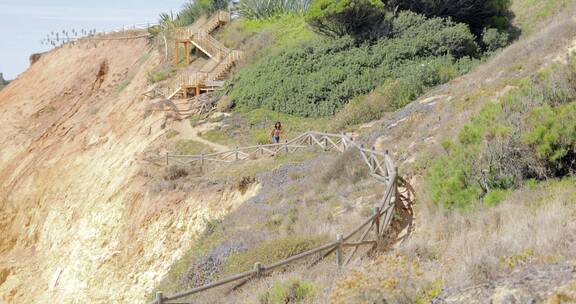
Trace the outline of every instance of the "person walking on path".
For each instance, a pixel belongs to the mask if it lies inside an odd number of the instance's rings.
[[[274,128],[271,133],[272,137],[272,142],[275,143],[279,143],[280,141],[280,135],[282,131],[282,127],[280,122],[279,121],[275,123]]]

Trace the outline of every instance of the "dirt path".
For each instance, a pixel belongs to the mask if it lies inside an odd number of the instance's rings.
[[[208,146],[218,153],[223,151],[230,150],[228,146],[223,145],[209,141],[200,137],[198,134],[219,125],[219,123],[205,123],[199,126],[195,127],[191,127],[190,121],[186,120],[180,120],[182,121],[174,122],[173,129],[179,133],[176,137],[176,139],[180,139],[193,140],[199,142]]]

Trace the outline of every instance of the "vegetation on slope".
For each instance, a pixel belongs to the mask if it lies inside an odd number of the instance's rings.
[[[311,39],[302,39],[303,43],[295,43],[278,48],[239,71],[228,86],[228,93],[234,105],[240,109],[262,108],[307,117],[331,116],[342,110],[345,105],[354,99],[356,104],[349,107],[355,110],[353,115],[340,114],[335,129],[379,118],[384,112],[398,109],[428,89],[467,72],[473,66],[474,58],[482,58],[485,51],[492,52],[508,44],[515,31],[511,26],[508,1],[472,1],[473,6],[458,0],[435,1],[409,1],[405,2],[372,0],[348,0],[328,1],[313,1],[303,18],[301,12],[290,17],[294,20],[306,20],[310,28],[322,36]],[[364,105],[364,96],[377,88],[381,91],[395,89],[401,93],[383,92],[388,97],[381,102]],[[361,111],[365,107],[374,111]],[[410,9],[423,15],[414,14]]]
[[[387,80],[397,80],[405,85],[409,98],[415,97],[428,88],[445,82],[469,69],[471,65],[469,57],[478,53],[478,47],[473,36],[463,24],[456,24],[448,20],[438,18],[428,19],[406,11],[394,20],[395,29],[393,37],[389,39],[383,39],[373,44],[358,44],[352,39],[345,37],[335,40],[314,41],[297,47],[290,48],[265,58],[241,70],[234,77],[229,95],[238,108],[263,108],[303,116],[322,116],[333,115],[347,102],[356,96],[369,92]],[[403,106],[399,104],[392,107]]]
[[[535,0],[511,0],[511,11],[513,11],[514,19],[514,23],[522,33],[522,35],[529,35],[533,33],[543,21],[569,6],[572,1],[570,0],[549,0],[545,1]]]
[[[305,13],[308,9],[312,2],[312,0],[242,0],[239,9],[242,16],[249,19],[260,19],[273,17],[284,14],[300,15]]]
[[[358,297],[388,298],[395,293],[403,293],[398,298],[411,302],[424,303],[440,293],[444,281],[437,273],[446,273],[450,284],[457,281],[478,283],[533,259],[548,259],[552,253],[562,255],[568,247],[559,237],[545,237],[553,232],[555,222],[562,223],[560,235],[565,236],[575,227],[566,224],[572,219],[574,195],[569,196],[570,206],[559,201],[547,206],[549,189],[560,189],[558,197],[552,196],[553,200],[566,200],[564,189],[572,189],[573,178],[537,183],[533,181],[556,176],[565,177],[565,173],[553,173],[559,168],[566,168],[564,156],[573,150],[573,102],[550,103],[548,97],[539,99],[534,96],[544,95],[545,87],[561,82],[563,86],[575,82],[553,80],[558,75],[571,75],[568,67],[556,66],[554,70],[542,73],[539,78],[520,82],[496,103],[488,105],[465,129],[456,141],[444,143],[446,156],[435,162],[427,178],[427,185],[431,191],[446,191],[438,196],[449,198],[445,202],[435,201],[438,205],[469,210],[474,206],[481,210],[473,215],[454,212],[444,212],[444,208],[427,207],[419,216],[427,219],[424,230],[431,233],[420,234],[403,252],[409,258],[402,269],[413,270],[412,276],[396,278],[402,272],[388,271],[391,261],[385,261],[377,279],[361,281],[354,279],[343,283],[352,286],[375,287]],[[308,65],[306,54],[301,45],[307,46],[308,55],[318,56],[332,64],[328,57],[347,52],[367,53],[385,40],[398,39],[394,37],[365,42],[346,37],[331,41],[322,41],[306,27],[302,16],[283,14],[264,19],[241,20],[219,33],[229,45],[245,44],[248,39],[262,39],[254,48],[261,51],[247,61],[248,65],[240,74],[251,69],[263,82],[272,81],[274,59],[285,58],[286,71]],[[418,72],[386,78],[367,93],[354,93],[339,102],[335,124],[341,127],[379,118],[385,112],[400,108],[418,96],[441,76],[443,83],[470,69],[477,59],[457,59],[453,54],[430,55],[430,66],[406,57],[398,65],[412,65]],[[244,204],[249,211],[251,223],[239,222],[238,215],[229,217],[216,230],[226,230],[226,235],[208,247],[215,250],[229,241],[245,238],[238,230],[273,232],[258,241],[268,244],[295,234],[290,212],[296,212],[300,218],[308,214],[319,214],[316,209],[336,204],[332,192],[325,194],[317,189],[334,183],[335,178],[331,177],[320,181],[307,183],[316,189],[314,194],[293,196],[296,190],[292,185],[266,188],[263,193],[273,192],[273,198],[264,202]],[[293,112],[297,115],[280,114],[267,109],[265,105],[248,106],[236,103],[237,109],[229,118],[224,118],[224,127],[201,135],[206,138],[228,144],[268,141],[268,123],[277,119],[288,122],[289,132],[311,124],[313,129],[330,128],[329,118],[314,124],[314,118],[296,116],[319,115]],[[288,290],[301,288],[278,282],[286,279],[278,274],[261,285],[257,282],[245,288],[258,289],[260,303],[289,301]],[[478,55],[483,51],[493,51],[509,43],[509,34],[496,28],[484,28],[479,35],[471,36]],[[230,257],[242,257],[245,265],[237,269],[249,269],[259,245],[251,243],[234,251],[230,251],[220,262],[221,267],[209,277],[210,281],[222,276],[224,265],[234,264]],[[184,289],[182,270],[192,272],[199,263],[212,257],[212,253],[202,253],[178,264],[180,268],[171,270],[170,289]],[[515,171],[503,165],[516,164],[518,155],[507,155],[507,163],[500,163],[499,149],[519,147],[515,141],[520,142],[520,153],[536,166],[534,171]],[[274,173],[284,171],[275,163],[262,168],[249,163],[226,169],[226,174],[237,177],[255,176],[271,169]],[[299,74],[300,86],[293,94],[316,83],[320,76],[307,78]],[[524,202],[511,191],[519,188],[516,192],[539,193],[534,201]],[[474,205],[480,200],[491,207],[511,195],[513,202],[490,208]],[[281,112],[289,106],[279,97],[271,108]],[[341,220],[330,214],[316,217],[331,224]],[[255,211],[264,205],[268,213],[267,219],[257,218]],[[439,177],[454,184],[434,184],[434,174],[447,174]],[[300,173],[289,173],[289,180],[309,179]],[[529,91],[533,85],[541,92],[533,96],[520,94]],[[339,184],[340,188],[359,187],[356,181]],[[241,87],[237,81],[230,84],[231,96]],[[456,260],[459,265],[452,270],[430,265],[453,265]],[[546,228],[532,231],[529,224],[533,221]],[[532,234],[539,238],[517,240],[516,236]],[[280,33],[284,30],[297,40],[286,39]],[[278,90],[284,86],[284,81],[268,87]],[[385,284],[385,295],[381,285],[372,286],[365,281]],[[480,232],[489,236],[476,243]],[[471,255],[457,248],[473,248]],[[319,219],[296,220],[309,224]],[[529,99],[540,100],[535,104],[524,104]],[[514,122],[522,122],[522,130],[518,131]],[[484,170],[470,168],[479,162]],[[292,61],[286,54],[302,56]],[[553,115],[565,116],[565,120],[557,121]],[[428,18],[411,14],[416,18],[430,22]],[[458,194],[448,192],[455,184]],[[316,235],[307,231],[295,236]],[[480,183],[488,180],[486,191]],[[353,206],[346,206],[347,210],[359,211]],[[276,192],[279,188],[287,189],[280,195]],[[449,21],[436,18],[443,25]],[[341,173],[344,169],[340,167],[333,172]],[[502,246],[502,229],[506,243]],[[550,136],[548,129],[559,134]],[[328,285],[313,288],[320,291]],[[530,227],[518,232],[517,227]],[[218,289],[212,296],[221,296]],[[351,60],[341,55],[341,61]],[[474,240],[470,245],[462,240]],[[395,50],[402,51],[400,43]],[[345,298],[335,292],[336,298]],[[321,50],[329,52],[323,57]],[[451,47],[441,44],[434,47]],[[265,256],[268,251],[256,254]],[[308,96],[299,96],[306,101]]]
[[[251,19],[241,18],[236,20],[219,32],[215,33],[215,37],[230,48],[240,48],[245,52],[244,65],[248,65],[259,60],[269,54],[274,53],[289,48],[297,46],[307,41],[319,39],[318,37],[309,27],[302,16],[290,14],[281,14],[270,18],[260,19]]]
[[[508,190],[517,188],[529,179],[541,180],[551,178],[560,178],[574,174],[576,169],[576,62],[573,58],[569,64],[555,66],[542,72],[533,78],[520,81],[518,85],[496,101],[486,105],[482,111],[473,117],[471,122],[463,128],[457,141],[445,140],[443,144],[447,154],[434,162],[427,175],[427,183],[433,202],[448,208],[467,209],[480,199],[486,204],[491,205],[500,201]]]

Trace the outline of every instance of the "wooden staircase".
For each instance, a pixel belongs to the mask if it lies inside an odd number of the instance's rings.
[[[186,98],[189,94],[197,96],[203,93],[210,92],[218,88],[223,86],[224,82],[232,68],[242,58],[242,52],[235,50],[231,50],[211,35],[214,30],[230,21],[230,13],[225,11],[218,11],[199,27],[195,26],[191,26],[177,29],[176,34],[176,55],[178,52],[178,43],[184,43],[187,54],[187,61],[189,64],[189,46],[193,45],[197,52],[202,52],[218,63],[208,72],[196,72],[180,75],[178,81],[178,86],[174,88],[169,88],[167,92],[163,96],[168,99],[181,97]],[[178,54],[175,60],[178,62]]]

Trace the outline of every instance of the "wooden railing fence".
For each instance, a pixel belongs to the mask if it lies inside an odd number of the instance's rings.
[[[357,150],[364,162],[370,170],[370,175],[383,185],[383,194],[381,198],[375,205],[375,212],[345,235],[338,234],[335,241],[268,265],[260,263],[255,263],[254,268],[208,284],[167,296],[157,291],[155,300],[150,304],[175,304],[174,300],[181,299],[197,293],[236,281],[259,277],[266,273],[314,255],[321,255],[313,264],[314,265],[334,252],[337,267],[348,264],[361,246],[373,246],[383,241],[392,220],[396,200],[400,199],[401,195],[398,191],[399,183],[405,183],[397,174],[397,169],[388,152],[379,152],[373,148],[369,149],[355,143],[352,138],[344,134],[335,134],[323,132],[308,131],[293,139],[283,143],[240,147],[226,151],[196,155],[182,155],[166,153],[165,158],[166,165],[172,162],[183,164],[191,164],[195,163],[203,165],[209,162],[222,162],[226,163],[292,152],[311,147],[319,147],[324,151],[335,151],[343,153],[351,149]],[[344,251],[350,247],[351,249],[346,258]]]

